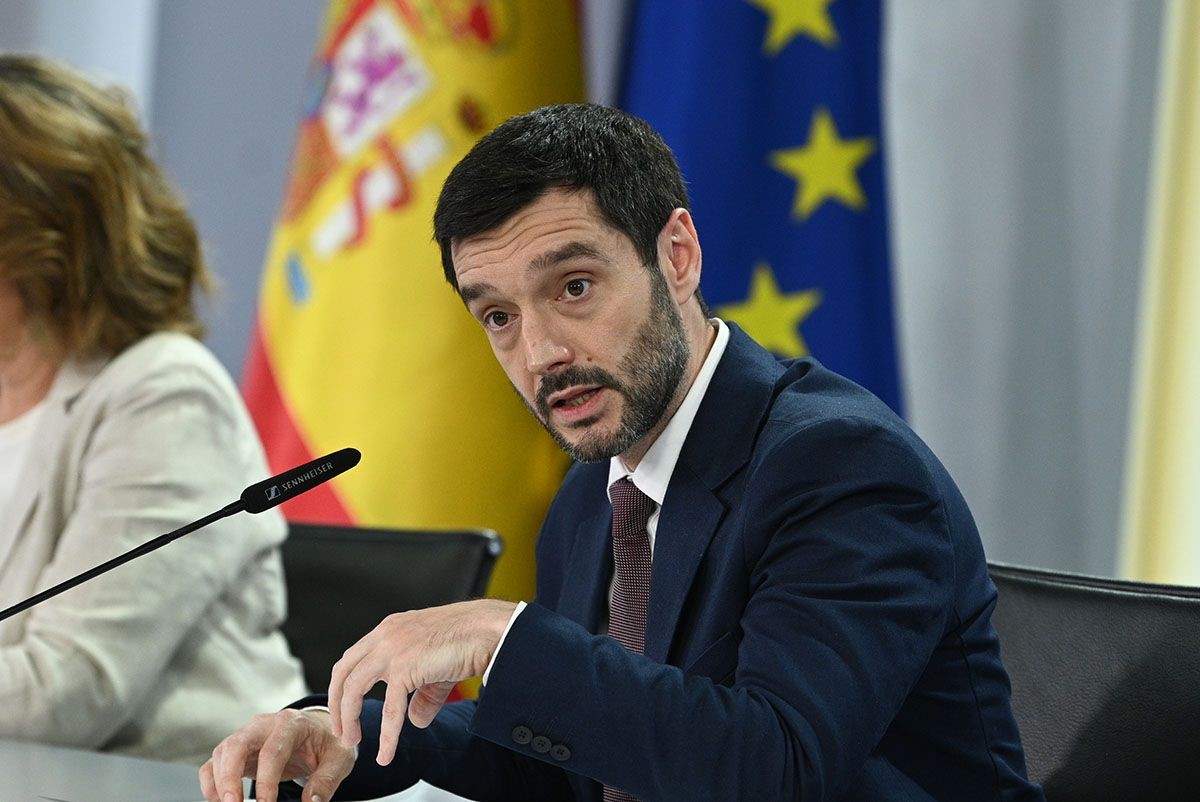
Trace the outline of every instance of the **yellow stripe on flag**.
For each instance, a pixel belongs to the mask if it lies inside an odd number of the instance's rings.
[[[1122,571],[1132,578],[1168,583],[1200,584],[1200,96],[1200,2],[1173,0],[1166,16],[1145,267],[1131,433],[1129,470]]]
[[[486,525],[500,532],[507,546],[491,587],[494,596],[529,599],[534,585],[533,544],[539,523],[567,464],[566,458],[527,413],[493,358],[485,338],[443,278],[438,250],[431,240],[433,210],[441,184],[453,165],[481,135],[509,116],[549,103],[580,100],[583,94],[574,1],[504,0],[461,2],[419,0],[332,2],[314,69],[309,105],[300,126],[292,174],[268,257],[259,311],[264,350],[287,408],[305,445],[315,454],[350,445],[364,452],[361,465],[337,486],[353,523],[365,526],[437,528]]]

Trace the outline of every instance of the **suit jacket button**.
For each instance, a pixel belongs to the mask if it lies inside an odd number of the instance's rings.
[[[528,744],[533,738],[533,734],[529,727],[523,726],[517,726],[511,733],[512,740],[518,744],[523,745]]]
[[[550,751],[550,756],[557,761],[562,762],[567,760],[572,756],[569,748],[562,744],[557,744],[552,747]]]
[[[538,736],[532,739],[531,747],[534,752],[541,754],[549,752],[552,745],[550,739],[544,736]]]

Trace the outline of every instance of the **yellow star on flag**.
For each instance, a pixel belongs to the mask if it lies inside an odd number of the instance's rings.
[[[775,151],[770,154],[770,164],[776,169],[795,179],[798,185],[793,207],[793,217],[803,220],[810,216],[821,204],[830,199],[839,201],[857,212],[866,207],[867,201],[856,174],[858,167],[876,151],[875,139],[868,137],[842,140],[829,110],[822,108],[815,112],[810,129],[808,142],[804,146]]]
[[[748,297],[743,302],[724,305],[716,310],[719,317],[736,323],[764,347],[784,357],[802,357],[810,353],[800,331],[801,324],[821,304],[822,296],[820,290],[815,289],[790,293],[781,293],[769,263],[761,262],[755,266]]]
[[[764,11],[770,18],[763,48],[766,53],[773,56],[780,52],[797,34],[804,34],[828,48],[838,43],[838,35],[827,8],[834,0],[747,0],[752,4]]]

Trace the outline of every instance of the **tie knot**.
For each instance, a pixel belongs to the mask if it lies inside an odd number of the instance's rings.
[[[647,523],[656,506],[654,500],[639,490],[629,478],[625,477],[613,483],[609,488],[613,511],[613,536],[617,538],[638,535],[646,532]]]

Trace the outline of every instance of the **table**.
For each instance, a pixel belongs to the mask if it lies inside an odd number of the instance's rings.
[[[198,802],[202,799],[196,767],[26,742],[0,740],[0,798],[6,802]],[[392,802],[451,802],[460,798],[421,783],[409,790],[386,798]]]
[[[201,798],[197,770],[187,765],[166,763],[31,743],[0,740],[0,798],[17,802],[181,802],[196,802]]]

